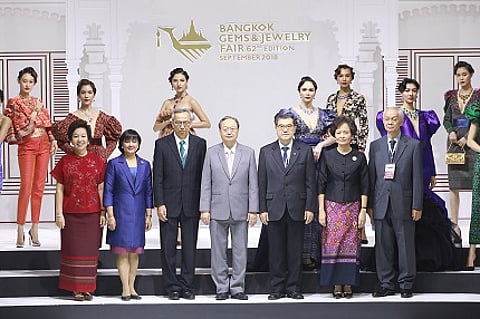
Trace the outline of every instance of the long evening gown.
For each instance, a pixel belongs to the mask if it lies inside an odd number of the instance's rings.
[[[452,239],[452,235],[453,231],[444,200],[430,189],[431,176],[436,176],[436,172],[432,148],[431,139],[440,126],[440,122],[437,116],[433,110],[425,111],[417,110],[419,122],[419,135],[417,134],[409,117],[405,113],[404,122],[401,128],[402,134],[416,139],[421,142],[423,161],[423,168],[424,204],[422,213],[422,217],[416,224],[415,234],[416,256],[417,271],[438,271],[456,268],[454,264],[455,249]],[[383,110],[377,114],[376,120],[377,128],[382,136],[386,135],[386,131],[383,124]]]

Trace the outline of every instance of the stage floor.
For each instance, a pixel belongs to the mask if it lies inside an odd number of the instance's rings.
[[[103,305],[108,304],[112,305],[147,304],[209,304],[213,303],[224,304],[256,304],[263,303],[267,304],[280,303],[284,304],[289,303],[350,303],[388,302],[401,303],[399,302],[411,303],[436,302],[434,303],[457,302],[480,303],[480,294],[468,293],[417,293],[411,298],[401,298],[399,292],[395,295],[382,298],[373,298],[371,293],[365,293],[355,294],[353,298],[349,299],[334,299],[331,294],[323,293],[321,294],[304,294],[306,299],[300,300],[296,300],[284,298],[274,301],[269,301],[266,294],[250,294],[247,301],[232,300],[216,301],[214,295],[197,295],[195,300],[186,300],[182,299],[175,301],[170,300],[165,296],[156,296],[148,295],[142,296],[142,300],[131,300],[127,302],[123,301],[117,296],[95,296],[92,301],[86,301],[82,302],[74,301],[69,297],[39,297],[17,298],[0,298],[0,307],[36,306],[49,305],[47,306],[58,305]]]

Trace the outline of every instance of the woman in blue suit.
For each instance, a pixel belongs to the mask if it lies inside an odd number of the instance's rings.
[[[116,262],[122,285],[122,292],[121,299],[125,301],[132,299],[142,299],[135,290],[134,284],[138,266],[138,254],[143,253],[145,242],[145,231],[150,230],[153,204],[151,166],[148,161],[136,155],[141,143],[141,136],[134,130],[128,129],[122,133],[119,142],[119,149],[122,154],[108,162],[104,185],[104,204],[106,208],[108,229],[107,236],[107,244],[110,244],[112,252],[116,255]]]

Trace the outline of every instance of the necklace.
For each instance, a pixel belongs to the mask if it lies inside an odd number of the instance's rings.
[[[344,94],[346,95],[341,95],[337,93],[336,98],[339,99],[347,99],[350,95],[350,93]]]
[[[315,111],[315,108],[314,107],[310,108],[304,106],[300,104],[299,106],[300,110],[303,110],[301,111],[308,115],[312,115]]]
[[[186,91],[185,94],[177,97],[175,94],[174,99],[174,103],[173,108],[175,108],[175,106],[179,104],[188,94]]]
[[[93,119],[93,117],[95,113],[95,112],[93,109],[92,112],[88,112],[88,113],[84,110],[81,108],[77,109],[84,114],[88,123],[91,123]]]
[[[473,92],[473,88],[472,86],[469,92],[470,93],[464,94],[460,94],[461,90],[458,91],[458,95],[461,100],[462,100],[463,104],[465,104],[470,98]]]
[[[416,120],[418,117],[418,111],[416,109],[412,110],[409,110],[405,108],[403,108],[403,110],[407,115],[409,117],[414,120]]]
[[[30,95],[26,96],[23,96],[19,94],[20,95],[18,95],[21,101],[23,101],[24,104],[28,106],[32,106],[33,104],[33,99]]]

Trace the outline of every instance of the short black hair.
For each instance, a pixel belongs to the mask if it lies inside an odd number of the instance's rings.
[[[335,132],[338,128],[339,127],[344,124],[347,124],[349,128],[352,135],[354,137],[357,133],[357,127],[354,121],[351,119],[347,117],[343,116],[337,116],[329,128],[329,131],[332,136],[335,136]]]
[[[90,80],[86,79],[82,79],[78,82],[77,87],[77,96],[81,95],[80,94],[81,88],[84,86],[91,86],[91,87],[93,91],[94,95],[96,95],[96,91],[97,92],[95,84]]]
[[[346,64],[341,64],[337,66],[337,67],[334,71],[334,79],[336,80],[337,78],[340,74],[342,69],[349,69],[352,75],[352,80],[354,79],[355,73],[353,67],[350,66]]]
[[[279,110],[279,111],[274,117],[274,124],[277,125],[279,119],[283,119],[290,118],[295,122],[295,116],[289,109],[283,108]]]
[[[414,84],[418,90],[420,89],[420,85],[419,82],[414,79],[410,78],[405,78],[398,86],[398,88],[397,88],[399,92],[403,93],[406,89],[407,84]]]
[[[309,76],[306,76],[302,77],[298,84],[297,88],[300,93],[300,91],[301,87],[307,82],[311,82],[315,89],[316,92],[317,88],[317,84],[315,80],[311,77]]]
[[[76,120],[70,124],[67,132],[67,136],[69,141],[72,141],[73,134],[76,129],[81,128],[85,128],[85,129],[87,133],[87,137],[89,141],[92,139],[92,135],[90,125],[85,121],[81,119],[77,119],[79,120]]]
[[[169,83],[171,83],[173,78],[176,74],[180,74],[184,75],[186,80],[188,81],[189,79],[189,74],[183,68],[179,67],[177,67],[171,71],[168,79]]]
[[[118,146],[119,151],[123,154],[124,154],[123,144],[125,141],[129,141],[133,140],[138,142],[138,147],[137,151],[140,149],[141,141],[142,140],[140,135],[136,130],[132,129],[126,129],[121,135],[119,139]]]

